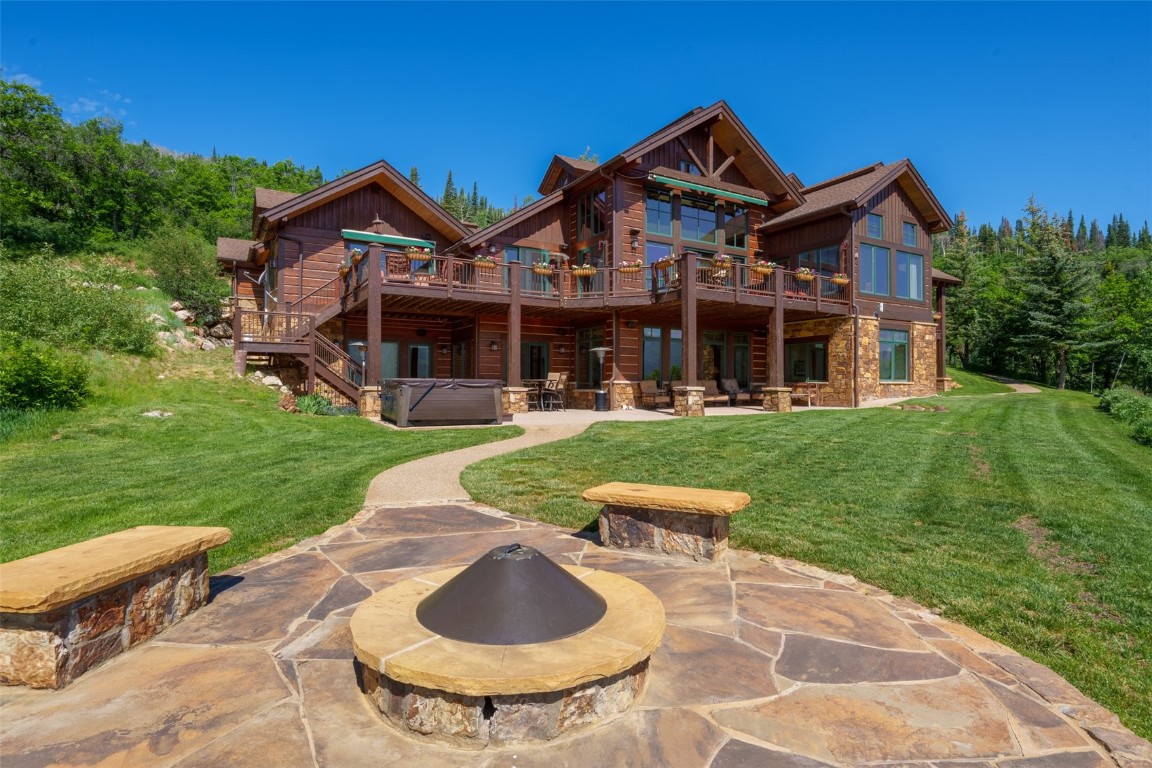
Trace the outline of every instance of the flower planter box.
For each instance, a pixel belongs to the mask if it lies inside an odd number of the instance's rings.
[[[814,274],[801,273],[797,273],[796,276],[797,279],[804,282],[812,282],[815,278]]]
[[[571,270],[571,271],[574,276],[581,277],[590,277],[595,275],[597,271],[596,268],[588,267],[578,267]]]
[[[643,271],[643,267],[637,266],[625,266],[623,267],[619,267],[618,271],[623,274],[635,274],[639,273]]]
[[[546,276],[551,275],[553,271],[551,267],[547,266],[533,266],[532,271],[537,275]]]
[[[831,282],[836,285],[841,286],[845,286],[849,284],[849,278],[831,278]]]
[[[758,275],[770,275],[774,270],[774,268],[769,266],[753,265],[755,266],[750,267],[751,272]]]
[[[477,269],[488,270],[492,270],[496,268],[496,263],[492,261],[472,261],[473,266]]]

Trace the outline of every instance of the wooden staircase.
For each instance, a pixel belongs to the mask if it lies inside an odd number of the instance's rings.
[[[236,308],[234,319],[235,347],[250,354],[285,354],[293,356],[305,366],[308,372],[306,388],[309,393],[314,391],[318,378],[354,402],[359,402],[359,390],[364,384],[364,368],[336,344],[317,330],[320,325],[338,314],[343,309],[336,278],[286,307],[287,311],[265,312]]]

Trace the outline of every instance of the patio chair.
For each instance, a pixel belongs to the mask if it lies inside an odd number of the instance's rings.
[[[567,385],[568,373],[549,373],[547,380],[540,394],[540,404],[542,410],[555,411],[558,405],[560,411],[565,411],[564,393]]]
[[[733,378],[720,379],[720,389],[729,397],[729,403],[738,405],[742,403],[751,403],[752,397],[750,392],[741,390],[737,381]]]
[[[703,382],[704,391],[703,396],[705,405],[728,405],[728,394],[721,394],[714,379]]]
[[[641,406],[643,407],[650,401],[653,408],[657,408],[662,404],[666,406],[671,406],[672,398],[667,392],[661,390],[658,386],[656,381],[651,379],[645,379],[640,382],[640,390]]]

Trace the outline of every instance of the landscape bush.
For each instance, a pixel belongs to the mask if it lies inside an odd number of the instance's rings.
[[[154,330],[146,319],[143,300],[133,291],[86,279],[83,273],[72,269],[61,259],[40,255],[21,261],[7,259],[0,263],[0,330],[28,339],[38,339],[58,347],[91,348],[142,355],[153,350]]]
[[[0,333],[0,411],[22,411],[59,408],[72,409],[78,408],[89,394],[89,369],[83,360],[77,356],[60,351],[43,342],[21,338],[12,333]]]
[[[1101,395],[1100,408],[1114,417],[1134,428],[1133,437],[1140,443],[1152,446],[1152,399],[1129,387],[1116,387],[1106,391]]]
[[[303,413],[313,415],[336,415],[338,411],[328,398],[316,393],[302,395],[296,399],[297,408]]]
[[[146,245],[149,265],[155,274],[157,286],[195,314],[197,324],[210,325],[220,319],[221,301],[229,295],[229,284],[221,275],[212,247],[198,234],[191,229],[167,227],[151,238]]]

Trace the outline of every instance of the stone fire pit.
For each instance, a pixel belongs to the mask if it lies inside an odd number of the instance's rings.
[[[388,587],[364,601],[352,616],[350,627],[362,690],[389,723],[407,733],[469,748],[548,740],[626,711],[643,688],[650,656],[659,645],[666,625],[663,606],[653,593],[636,581],[608,572],[551,563],[599,594],[608,605],[602,619],[583,631],[556,640],[515,645],[486,644],[449,639],[423,626],[416,616],[421,601],[466,569],[457,567],[428,574]]]

